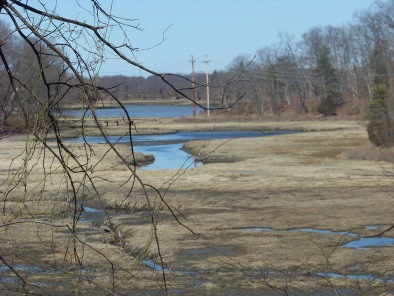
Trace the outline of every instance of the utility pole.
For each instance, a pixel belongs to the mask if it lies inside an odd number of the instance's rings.
[[[196,99],[195,86],[195,82],[194,67],[194,63],[195,61],[193,55],[191,56],[192,70],[192,91],[193,107],[193,117],[197,116],[196,115],[196,105],[195,103]]]
[[[208,65],[209,59],[208,61],[208,56],[206,56],[206,62],[205,60],[206,66],[206,80],[207,96],[207,117],[211,116],[210,115],[210,104],[209,87],[209,80]]]

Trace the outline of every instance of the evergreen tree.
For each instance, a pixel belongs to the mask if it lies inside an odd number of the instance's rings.
[[[378,146],[384,146],[388,147],[394,145],[393,130],[393,126],[389,110],[388,103],[389,96],[388,91],[389,82],[388,81],[388,71],[383,57],[382,50],[376,49],[374,57],[375,67],[374,86],[372,96],[372,101],[368,107],[368,112],[367,116],[369,120],[367,127],[368,136],[371,142]]]
[[[330,115],[335,114],[337,108],[342,101],[341,96],[339,89],[339,81],[337,71],[332,67],[330,55],[329,48],[323,45],[319,50],[315,68],[314,71],[318,78],[322,80],[322,85],[318,94],[321,98],[321,101],[318,110],[321,113],[325,115]]]

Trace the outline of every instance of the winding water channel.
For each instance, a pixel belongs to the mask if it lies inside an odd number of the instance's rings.
[[[251,137],[258,137],[281,134],[286,134],[292,132],[265,132],[255,131],[251,132],[239,131],[218,132],[184,132],[168,134],[152,135],[133,135],[133,142],[134,150],[146,154],[151,154],[155,157],[155,161],[148,165],[141,167],[145,170],[172,169],[186,168],[193,164],[195,168],[203,164],[197,161],[182,149],[184,143],[188,141],[197,140],[202,140],[206,141],[218,139],[227,139]],[[125,107],[132,118],[175,118],[192,116],[194,112],[202,112],[202,109],[195,109],[189,105],[185,106],[181,105],[131,105]],[[123,116],[124,112],[117,108],[104,108],[96,110],[97,116],[102,117],[114,117]],[[66,110],[61,113],[65,116],[82,117],[85,111],[81,110]],[[129,137],[110,136],[109,139],[112,143],[124,143],[129,145]],[[90,143],[104,143],[103,137],[85,137],[85,140]],[[81,143],[83,138],[79,138],[74,140]],[[85,116],[91,116],[89,110]]]
[[[287,134],[293,132],[282,132],[268,133],[256,131],[250,132],[240,131],[216,132],[186,132],[169,134],[153,135],[137,135],[133,136],[133,142],[134,150],[147,154],[152,154],[156,157],[154,162],[141,168],[146,170],[187,168],[194,163],[195,167],[203,164],[197,161],[182,149],[184,142],[195,140],[203,140],[207,141],[217,139],[227,139],[251,137],[258,137],[282,134]],[[343,245],[346,248],[353,248],[361,250],[367,250],[371,248],[380,248],[394,245],[394,238],[382,237],[362,237],[357,234],[349,232],[335,232],[323,229],[302,228],[298,229],[289,229],[285,231],[298,232],[308,232],[317,234],[349,236],[355,239]],[[191,106],[161,106],[135,106],[127,110],[135,117],[175,117],[192,116],[193,110]],[[363,275],[352,275],[344,276],[340,274],[331,273],[325,274],[317,272],[316,276],[322,277],[360,279],[375,279],[372,275],[367,274]],[[86,207],[83,217],[86,222],[102,218],[103,211],[97,209]],[[99,116],[108,117],[121,116],[118,109],[99,109]],[[266,227],[254,227],[239,229],[243,231],[275,232],[277,231]],[[109,140],[114,143],[129,143],[128,137],[110,136]],[[143,263],[154,270],[162,270],[161,266],[150,260],[144,260]],[[91,143],[101,143],[105,141],[102,137],[85,137],[85,140]],[[82,116],[82,111],[73,110],[66,113],[70,116]],[[371,230],[376,230],[383,227],[380,225],[370,225],[365,228]],[[390,278],[385,281],[393,283],[394,279]],[[78,142],[82,142],[82,138],[73,139]],[[171,272],[168,268],[164,272]]]
[[[186,168],[195,162],[196,167],[203,164],[200,162],[196,162],[192,156],[182,149],[183,145],[188,141],[197,140],[202,140],[207,141],[219,139],[230,139],[252,137],[258,137],[292,133],[294,132],[265,132],[255,131],[251,132],[241,131],[218,132],[185,132],[169,134],[153,135],[137,135],[133,136],[133,146],[135,151],[145,154],[153,154],[156,160],[151,164],[142,167],[142,169],[148,170],[159,169],[173,169]],[[124,143],[129,145],[129,137],[110,136],[109,139],[112,143]],[[104,143],[104,138],[93,136],[84,138],[89,143]],[[80,137],[74,141],[81,142],[84,140]]]

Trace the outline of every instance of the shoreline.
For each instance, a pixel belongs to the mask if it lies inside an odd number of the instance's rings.
[[[132,132],[136,134],[146,135],[163,134],[181,132],[206,131],[206,132],[221,131],[265,131],[269,132],[276,131],[298,131],[302,132],[317,131],[342,130],[353,127],[355,123],[361,126],[366,126],[366,122],[362,120],[348,120],[344,119],[328,120],[299,120],[295,121],[281,120],[274,120],[260,121],[255,119],[247,120],[229,120],[215,119],[207,120],[201,117],[195,118],[178,119],[170,118],[162,118],[158,119],[146,118],[138,118],[133,121],[134,126],[131,126]],[[85,119],[83,130],[81,125],[81,121],[70,118],[59,120],[59,125],[66,138],[75,137],[81,134],[82,129],[86,136],[96,136],[100,134],[94,121],[92,118]],[[129,129],[128,123],[124,119],[117,117],[111,118],[100,118],[100,123],[108,136],[115,136],[127,134]],[[114,125],[117,121],[118,125]]]

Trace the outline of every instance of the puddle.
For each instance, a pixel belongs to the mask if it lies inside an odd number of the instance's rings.
[[[170,270],[169,269],[164,267],[164,269],[160,264],[156,264],[153,260],[147,259],[146,259],[142,261],[144,264],[151,268],[155,271],[159,271],[170,272]]]
[[[370,237],[366,238],[361,238],[357,240],[347,243],[343,246],[347,248],[366,249],[377,247],[388,247],[394,245],[394,238],[382,237]],[[357,237],[358,235],[353,233],[344,231],[342,232],[336,232],[328,230],[323,229],[303,228],[298,228],[294,229],[287,230],[293,232],[305,232],[322,234],[331,235],[341,235],[353,237]],[[261,231],[274,232],[274,229],[266,228],[255,227],[253,228],[243,228],[240,230],[247,231]],[[367,226],[364,228],[371,230],[378,229],[382,226],[378,225],[372,225],[371,226]]]
[[[382,227],[381,225],[371,225],[369,226],[365,226],[365,229],[372,230],[376,230]]]
[[[327,234],[332,235],[334,234],[339,235],[343,235],[355,237],[359,235],[355,234],[346,231],[344,232],[335,232],[328,230],[319,229],[305,228],[301,228],[299,229],[292,229],[289,231],[296,232],[307,232],[323,234]]]
[[[253,228],[243,228],[240,230],[247,231],[260,231],[273,232],[275,231],[269,228],[259,227],[255,227]]]
[[[45,269],[37,266],[31,265],[19,264],[15,264],[17,265],[12,266],[16,271],[21,272],[29,273],[29,275],[44,274],[48,274],[53,275],[59,273],[59,271],[53,268]],[[0,282],[13,284],[14,283],[20,283],[20,279],[15,275],[13,273],[9,267],[5,265],[1,265],[3,266],[0,266]],[[45,283],[37,282],[33,284],[42,286],[46,285]]]
[[[196,281],[193,286],[193,288],[198,289],[202,287],[204,283],[205,282],[200,281]]]
[[[48,271],[44,269],[37,266],[27,265],[22,264],[18,264],[11,267],[18,271],[28,272],[34,274],[36,274],[42,272],[46,272]],[[5,266],[0,266],[0,273],[11,272],[11,270],[8,266],[4,265]]]
[[[376,277],[372,275],[367,274],[359,275],[344,275],[336,273],[317,273],[316,275],[320,277],[331,278],[351,279],[354,280],[361,280],[370,282],[371,281],[376,281],[388,283],[394,283],[394,279],[390,279],[384,280]]]
[[[91,207],[85,206],[84,204],[83,209],[80,219],[81,219],[81,222],[85,222],[90,223],[107,218],[107,214],[108,215],[103,209],[99,209]]]
[[[358,240],[350,242],[344,245],[344,247],[350,248],[363,249],[368,249],[376,247],[387,247],[393,245],[394,245],[394,238],[382,237],[372,237],[370,238],[362,238]]]
[[[25,272],[31,274],[31,275],[36,274],[56,274],[61,273],[61,269],[59,269],[55,267],[41,267],[33,265],[19,264],[17,264],[12,266],[13,268],[19,272]],[[11,269],[7,266],[6,265],[2,265],[1,267],[0,265],[0,275],[2,275],[8,273],[12,273]],[[86,272],[88,270],[84,269],[81,269],[82,272]]]
[[[0,282],[11,284],[21,282],[19,278],[15,277],[0,277]]]
[[[199,274],[198,272],[194,271],[181,271],[181,273],[189,276],[198,276]]]
[[[104,213],[104,210],[98,209],[93,208],[84,206],[83,209],[86,213]]]
[[[334,235],[344,235],[354,237],[359,236],[356,234],[345,231],[341,232],[335,232],[328,230],[321,229],[305,228],[298,228],[296,229],[290,229],[287,231],[296,232],[306,232],[323,234]],[[239,230],[248,231],[258,231],[275,232],[275,230],[269,228],[263,227],[251,227],[249,228],[242,228]]]
[[[149,259],[146,259],[142,261],[143,263],[144,264],[149,267],[155,271],[157,271],[162,272],[164,269],[164,272],[170,272],[172,271],[168,268],[164,267],[164,268],[159,264],[155,263],[154,261]],[[190,271],[180,270],[179,272],[185,275],[192,276],[198,276],[198,273],[194,271]]]

